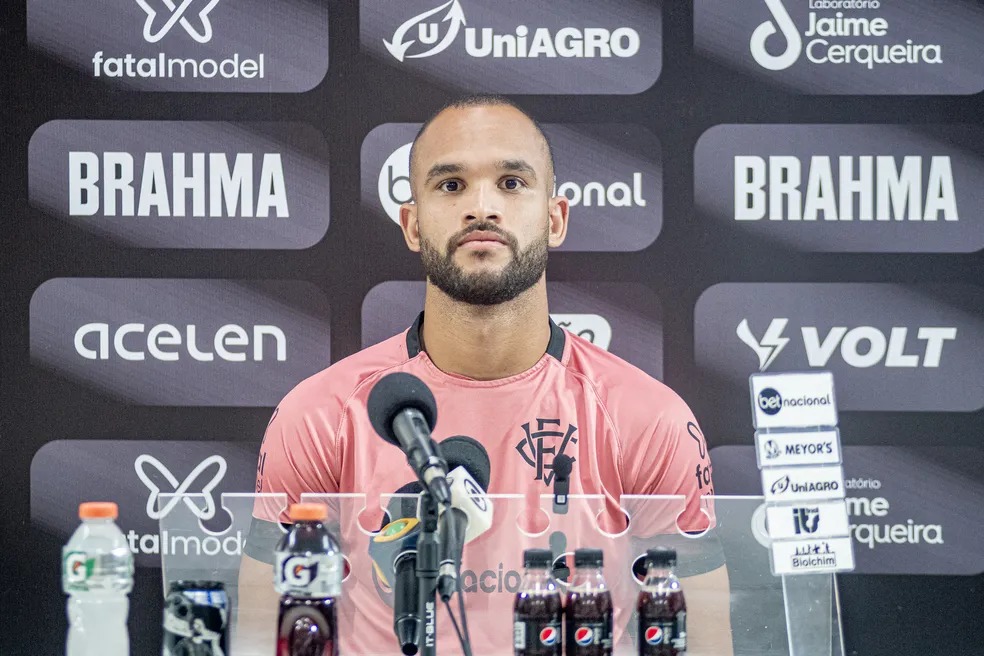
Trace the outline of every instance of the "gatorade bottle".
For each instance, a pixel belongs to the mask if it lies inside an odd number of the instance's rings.
[[[558,583],[552,576],[552,552],[548,549],[527,549],[523,554],[525,572],[514,605],[514,656],[562,656],[562,601]]]
[[[343,575],[343,559],[339,548],[326,527],[327,509],[323,504],[294,504],[290,510],[291,528],[278,544],[275,553],[274,587],[281,595],[278,625],[277,656],[338,656],[337,623],[337,599],[340,595]]]
[[[108,502],[90,502],[79,505],[79,514],[82,524],[73,534],[63,550],[63,591],[68,594],[67,613],[69,623],[66,656],[129,656],[129,642],[126,622],[128,614],[128,594],[133,586],[133,558],[125,536],[113,521],[118,517],[118,505]]]
[[[638,621],[638,643],[640,656],[680,656],[686,654],[686,606],[680,582],[673,572],[677,557],[675,550],[666,548],[656,548],[647,551],[646,559],[647,575],[638,599],[637,607]]]
[[[613,606],[611,594],[602,573],[603,561],[603,552],[599,549],[576,549],[575,554],[575,568],[568,591],[565,610],[566,616],[565,647],[567,656],[611,656],[613,645]]]

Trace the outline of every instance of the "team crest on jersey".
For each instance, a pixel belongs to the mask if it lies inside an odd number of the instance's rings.
[[[524,433],[523,437],[515,447],[525,462],[535,470],[534,480],[543,481],[546,486],[551,486],[554,477],[553,462],[557,455],[565,454],[569,446],[578,444],[575,435],[578,429],[574,424],[567,424],[567,428],[562,428],[563,424],[560,419],[537,418],[534,422],[526,422],[521,427]],[[577,460],[572,457],[572,463]]]

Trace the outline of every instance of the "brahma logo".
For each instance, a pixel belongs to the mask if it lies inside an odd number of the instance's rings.
[[[942,46],[938,44],[919,44],[906,37],[902,43],[896,38],[889,42],[890,23],[885,17],[850,16],[839,10],[831,16],[814,11],[809,12],[807,30],[800,31],[781,0],[763,0],[773,16],[756,27],[751,36],[749,46],[753,59],[762,67],[771,71],[781,71],[792,67],[804,52],[812,64],[856,64],[870,69],[883,64],[942,64]],[[786,46],[780,55],[771,54],[766,48],[766,41],[780,30]],[[850,9],[879,9],[880,0],[859,0],[850,4]],[[810,3],[810,7],[824,8],[822,1]],[[804,37],[808,40],[804,47]]]
[[[436,7],[409,18],[397,27],[391,38],[382,40],[386,50],[398,61],[427,58],[445,52],[458,38],[459,34],[464,34],[464,50],[468,56],[476,58],[631,58],[640,51],[641,41],[639,33],[633,28],[624,26],[611,30],[599,27],[580,28],[568,26],[555,30],[545,27],[532,28],[519,24],[512,33],[499,32],[493,27],[468,27],[463,7],[459,0],[451,0]]]

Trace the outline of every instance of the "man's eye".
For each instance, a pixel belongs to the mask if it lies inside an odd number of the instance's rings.
[[[456,180],[450,180],[440,183],[439,187],[442,191],[451,192],[455,192],[460,190],[460,182]]]
[[[504,187],[509,190],[516,190],[520,189],[526,185],[521,179],[512,177],[510,178],[506,178],[503,182]]]

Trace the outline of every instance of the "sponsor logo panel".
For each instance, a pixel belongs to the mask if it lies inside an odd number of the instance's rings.
[[[806,465],[839,464],[841,460],[839,433],[835,430],[784,433],[776,432],[756,432],[755,436],[759,467],[765,467],[796,465]]]
[[[766,512],[768,531],[770,537],[775,540],[784,539],[799,539],[849,535],[848,519],[843,501],[835,501],[767,507]]]
[[[240,530],[226,532],[231,520],[221,505],[222,493],[252,490],[256,467],[256,450],[254,445],[228,442],[112,440],[57,440],[47,444],[35,454],[31,466],[31,522],[65,542],[79,524],[77,513],[78,504],[91,498],[116,501],[120,510],[117,522],[126,537],[138,567],[159,567],[161,555],[187,557],[191,563],[200,555],[206,562],[209,556],[240,556],[247,536]],[[204,531],[199,535],[180,535],[160,532],[159,522],[178,510],[179,503],[213,533]]]
[[[977,310],[984,305],[984,293],[979,287],[963,284],[937,285],[906,285],[871,283],[724,283],[709,288],[698,300],[695,312],[695,348],[698,367],[722,382],[721,390],[737,395],[751,372],[830,370],[836,382],[838,407],[842,410],[905,411],[975,411],[984,406],[984,382],[978,362],[984,347],[984,321]],[[769,410],[775,409],[775,398],[763,399]],[[757,421],[769,417],[764,412],[756,412]],[[773,426],[784,425],[776,418]]]
[[[808,427],[821,426],[828,427],[837,425],[837,412],[834,392],[833,377],[827,372],[812,373],[770,374],[755,374],[750,378],[751,398],[753,406],[753,424],[759,429]]]
[[[855,561],[850,537],[817,540],[778,542],[773,543],[771,547],[773,573],[778,575],[833,571],[849,571],[855,569]]]
[[[849,533],[853,540],[857,573],[872,574],[977,575],[984,571],[984,553],[980,548],[979,528],[984,522],[984,486],[979,475],[984,463],[984,450],[972,447],[947,447],[845,446],[843,451],[845,499],[843,503],[849,517]],[[756,469],[754,448],[749,446],[723,446],[712,449],[716,492],[720,494],[761,494],[762,482]],[[791,506],[816,507],[807,502]]]
[[[311,284],[297,281],[249,281],[174,279],[103,279],[64,278],[47,281],[36,290],[30,303],[30,340],[32,361],[87,387],[134,404],[189,406],[275,406],[296,383],[330,365],[328,304],[322,293]]]
[[[948,0],[931,6],[916,0],[755,0],[738,4],[725,0],[698,0],[695,4],[694,43],[697,53],[743,72],[804,93],[815,94],[974,94],[984,89],[984,62],[974,54],[978,46],[974,34],[984,30],[984,15],[970,3]]]
[[[634,94],[651,87],[660,74],[662,53],[661,6],[657,3],[623,3],[562,0],[558,3],[539,0],[409,0],[400,4],[397,11],[388,0],[360,0],[360,39],[363,50],[404,73],[439,83],[484,92],[542,94]]]
[[[662,376],[662,312],[658,299],[647,287],[629,283],[583,283],[547,282],[552,312],[551,317],[557,325],[619,356],[656,378]],[[362,307],[362,346],[366,347],[405,331],[413,322],[423,307],[426,283],[419,281],[389,281],[376,286],[365,297]]]
[[[845,494],[844,479],[842,468],[838,466],[767,468],[762,471],[762,485],[766,501],[773,502],[811,500],[842,499]]]
[[[984,205],[984,190],[977,182],[984,174],[984,130],[975,125],[718,125],[703,133],[695,149],[695,199],[699,215],[707,224],[751,236],[767,246],[802,251],[837,252],[973,252],[984,248],[984,223],[977,218]]]
[[[551,143],[557,168],[555,194],[566,196],[571,204],[571,224],[565,243],[558,251],[637,251],[655,242],[662,225],[662,163],[660,142],[645,128],[627,124],[582,125],[578,124],[547,124],[542,127]],[[398,229],[400,204],[411,200],[409,177],[409,158],[410,146],[420,124],[384,124],[372,130],[363,142],[361,159],[362,171],[361,194],[363,206],[382,219],[388,218],[396,225],[392,231],[394,248],[405,249]]]
[[[28,44],[60,62],[101,82],[146,91],[258,92],[305,92],[317,86],[328,72],[328,4],[286,0],[105,0],[95,3],[66,0],[28,0],[27,7]]]
[[[34,134],[29,145],[29,196],[31,204],[49,215],[126,245],[159,248],[301,249],[312,246],[324,237],[329,223],[329,158],[327,144],[321,132],[305,124],[150,121],[80,121],[60,120],[43,124]]]

